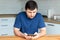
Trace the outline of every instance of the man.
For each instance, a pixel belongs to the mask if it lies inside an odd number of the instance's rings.
[[[38,8],[37,3],[34,1],[28,1],[25,6],[25,11],[23,12],[21,12],[17,15],[14,26],[14,32],[16,36],[17,34],[17,36],[26,38],[26,40],[35,39],[39,38],[40,37],[45,35],[46,34],[46,30],[44,20],[41,14],[37,12]],[[35,34],[33,33],[37,32],[36,36],[32,37],[34,36],[28,36],[29,33],[30,34]],[[40,33],[38,33],[38,29],[40,29]],[[26,33],[27,35],[23,34]]]

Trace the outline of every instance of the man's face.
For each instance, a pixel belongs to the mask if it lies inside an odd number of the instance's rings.
[[[37,12],[37,11],[36,7],[34,10],[27,9],[26,12],[27,16],[32,19],[33,18],[34,18]]]

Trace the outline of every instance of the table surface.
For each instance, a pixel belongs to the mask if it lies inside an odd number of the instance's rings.
[[[26,39],[21,37],[15,36],[0,36],[0,40],[26,40]],[[37,39],[38,40],[60,40],[60,36],[58,35],[54,36],[44,36]]]

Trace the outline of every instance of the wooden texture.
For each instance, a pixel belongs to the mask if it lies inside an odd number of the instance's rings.
[[[0,40],[27,40],[25,38],[14,36],[0,36]],[[60,36],[44,36],[37,39],[38,40],[60,40]]]
[[[52,19],[47,19],[49,18],[44,17],[45,22],[53,23],[60,24],[60,22]]]

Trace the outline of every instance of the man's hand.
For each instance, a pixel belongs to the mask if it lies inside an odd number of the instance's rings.
[[[32,37],[33,40],[34,38],[34,40],[45,35],[46,33],[46,28],[41,28],[40,31],[40,33],[35,33],[36,36]]]
[[[37,36],[32,37],[32,40],[35,40],[39,38],[39,35],[35,35]]]
[[[37,32],[34,33],[35,36],[32,37],[32,39],[36,39],[40,37],[39,36]]]
[[[25,36],[26,40],[32,40],[32,36]]]

